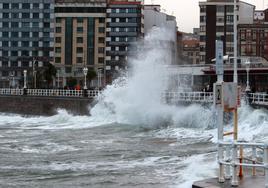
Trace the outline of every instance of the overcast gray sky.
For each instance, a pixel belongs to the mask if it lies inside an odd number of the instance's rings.
[[[192,28],[197,27],[199,27],[199,7],[198,2],[201,1],[207,1],[205,0],[145,0],[146,5],[147,4],[160,4],[162,8],[167,12],[165,13],[171,14],[177,17],[177,24],[179,28],[180,31],[188,32],[192,32]],[[261,10],[268,8],[268,0],[242,0],[256,6],[256,9]]]

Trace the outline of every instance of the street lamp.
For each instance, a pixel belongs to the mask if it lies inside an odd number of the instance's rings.
[[[60,71],[61,70],[57,69],[57,87],[59,90],[59,81]]]
[[[249,82],[249,78],[250,64],[251,64],[249,60],[248,59],[245,63],[247,75],[247,77],[246,90],[244,91],[249,92],[251,90],[250,87]]]
[[[84,90],[87,90],[87,86],[86,79],[88,71],[88,68],[86,67],[83,68],[84,78]]]
[[[98,90],[102,85],[102,79],[101,81],[102,74],[102,70],[100,69],[99,68],[97,72],[98,82]]]
[[[27,70],[25,70],[23,71],[24,75],[24,87],[22,88],[26,89],[27,87],[27,82],[26,84],[27,80]]]
[[[33,59],[33,64],[32,62],[33,69],[34,83],[34,87],[36,90],[36,74],[37,72],[35,68],[35,64],[37,63],[36,59]]]

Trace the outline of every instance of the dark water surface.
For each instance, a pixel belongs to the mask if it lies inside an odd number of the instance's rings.
[[[215,145],[210,142],[208,138],[177,138],[169,136],[159,136],[159,132],[164,130],[143,130],[145,129],[124,125],[107,125],[93,128],[77,129],[38,129],[21,127],[21,123],[15,123],[12,125],[0,126],[0,187],[53,187],[58,188],[73,187],[77,188],[84,187],[104,188],[129,187],[151,187],[153,188],[178,187],[183,180],[181,176],[183,170],[188,167],[183,162],[189,156],[198,154],[207,153],[215,151]]]

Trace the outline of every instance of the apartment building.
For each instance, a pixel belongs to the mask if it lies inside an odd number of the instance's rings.
[[[254,14],[254,23],[252,24],[239,24],[238,27],[238,50],[240,55],[243,56],[251,56],[262,57],[268,60],[268,9],[261,11],[255,11]]]
[[[28,78],[34,78],[33,77],[34,70],[40,68],[53,61],[54,31],[54,0],[12,0],[0,0],[0,87],[23,87],[23,71],[27,69]],[[29,79],[29,84],[33,79]]]
[[[84,80],[83,69],[84,68],[94,69],[100,80],[93,80],[87,87],[100,87],[104,85],[105,81],[105,57],[106,19],[106,0],[56,0],[55,9],[55,53],[54,64],[59,71],[59,85],[62,86],[68,85],[68,82],[73,79],[76,79],[81,86]]]
[[[130,46],[138,40],[144,35],[144,27],[143,4],[143,0],[108,0],[107,12],[107,16],[106,41],[106,70],[108,82],[111,82],[113,78],[117,76],[117,72],[121,69],[125,69],[127,67],[127,63],[129,52]]]
[[[237,27],[237,25],[234,26],[234,0],[208,0],[203,2],[199,2],[200,10],[200,33],[199,31],[200,39],[200,64],[207,64],[211,63],[211,60],[215,58],[215,40],[219,39],[223,41],[223,49],[225,55],[234,56],[234,42],[233,44],[234,36],[234,27]],[[255,6],[241,1],[237,0],[237,24],[253,24],[253,18]]]

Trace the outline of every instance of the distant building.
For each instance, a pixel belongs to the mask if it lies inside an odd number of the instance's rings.
[[[169,41],[168,40],[171,53],[171,64],[178,64],[177,57],[177,26],[176,17],[169,15],[160,11],[160,5],[145,5],[144,8],[144,28],[145,34],[148,34],[153,27],[162,27],[167,29],[167,30],[171,31],[173,36],[171,41]]]
[[[262,57],[268,60],[268,9],[267,9],[263,11],[255,11],[254,14],[254,22],[251,24],[239,24],[238,27],[238,46],[239,54],[242,56],[253,56]]]
[[[108,0],[107,14],[106,43],[106,67],[107,81],[110,82],[116,77],[119,70],[124,69],[128,66],[127,63],[128,57],[130,50],[130,45],[138,40],[144,36],[144,31],[143,0]]]
[[[0,0],[0,78],[0,87],[23,87],[23,71],[27,69],[28,81],[29,87],[33,87],[33,75],[34,69],[38,69],[53,61],[54,31],[54,0],[27,0],[29,1],[21,0]],[[36,62],[34,66],[32,62]]]
[[[200,64],[207,64],[211,63],[211,60],[215,58],[215,40],[218,39],[223,41],[223,46],[224,54],[232,56],[234,55],[233,50],[234,52],[233,46],[234,46],[233,42],[234,34],[234,0],[208,0],[203,2],[199,2],[200,10]],[[237,1],[238,9],[239,9],[238,14],[238,24],[253,24],[253,15],[255,6],[241,1]]]
[[[194,64],[199,64],[199,40],[195,39],[186,39],[182,41],[183,49],[182,56],[183,54],[183,60],[188,63],[193,65]]]
[[[55,9],[55,53],[54,64],[59,71],[60,82],[59,85],[64,86],[68,85],[68,81],[75,79],[82,85],[84,79],[83,68],[86,67],[94,69],[101,81],[94,80],[90,86],[95,87],[103,85],[105,80],[105,49],[106,27],[106,0],[56,0]],[[101,85],[97,84],[101,83]]]

